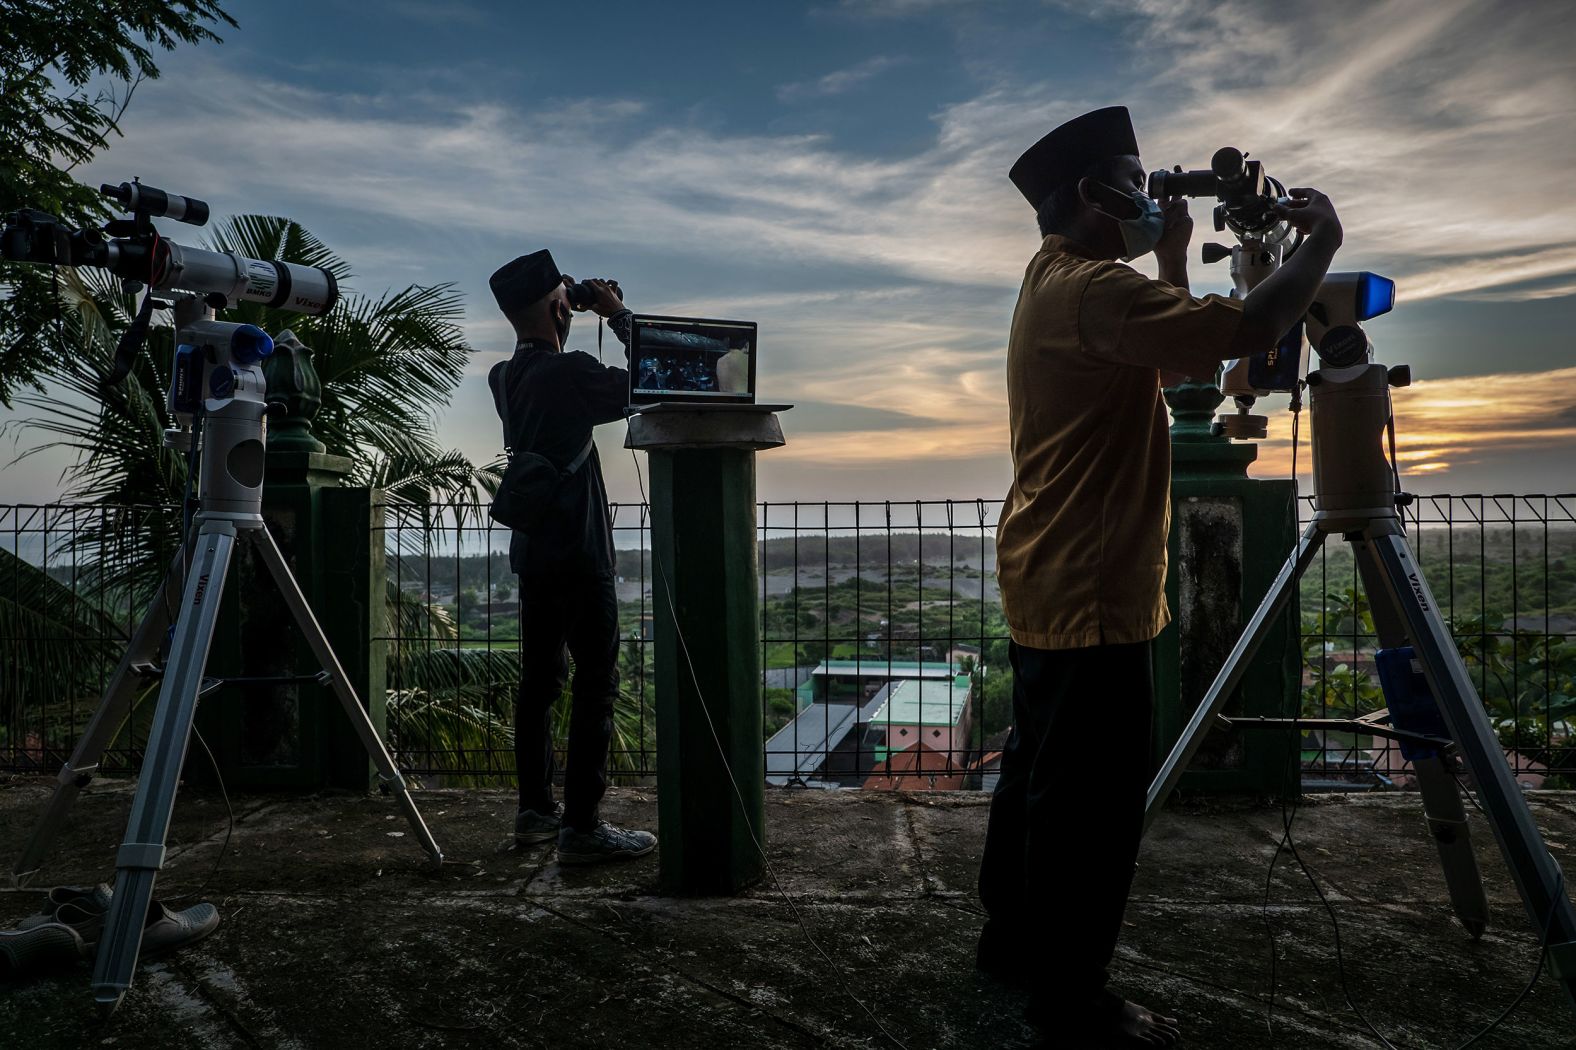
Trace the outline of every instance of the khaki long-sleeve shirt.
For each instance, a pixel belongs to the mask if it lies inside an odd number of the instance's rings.
[[[1164,592],[1170,505],[1170,457],[1168,417],[1160,391],[1160,369],[1209,376],[1228,353],[1241,318],[1241,301],[1210,295],[1197,300],[1181,288],[1151,280],[1121,263],[1094,258],[1077,243],[1052,234],[1029,263],[1012,322],[1007,364],[1013,481],[997,531],[997,568],[1005,615],[1012,637],[1018,644],[1047,650],[1144,641],[1154,638],[1170,620]]]

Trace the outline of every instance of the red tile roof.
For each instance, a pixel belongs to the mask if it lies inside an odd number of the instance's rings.
[[[890,755],[888,759],[877,764],[862,785],[865,789],[888,790],[917,789],[960,790],[964,788],[964,769],[947,753],[935,751],[926,744]]]

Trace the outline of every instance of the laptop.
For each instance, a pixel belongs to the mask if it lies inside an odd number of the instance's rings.
[[[693,410],[698,408],[761,411],[782,411],[792,406],[756,404],[757,350],[757,325],[751,322],[636,314],[632,319],[630,358],[629,411],[634,412]]]

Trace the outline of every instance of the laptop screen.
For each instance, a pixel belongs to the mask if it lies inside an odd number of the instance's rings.
[[[633,317],[630,356],[630,405],[669,402],[752,404],[755,400],[757,326],[752,322],[710,320],[637,314]]]

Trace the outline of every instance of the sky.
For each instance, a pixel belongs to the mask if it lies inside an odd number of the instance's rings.
[[[408,0],[244,0],[226,5],[241,24],[223,42],[161,57],[162,78],[139,87],[119,139],[82,174],[85,182],[143,180],[208,200],[218,215],[255,211],[294,217],[350,263],[355,293],[452,281],[465,295],[471,370],[448,406],[434,406],[441,440],[484,462],[501,443],[482,377],[513,345],[486,287],[489,272],[516,255],[547,246],[567,274],[617,278],[637,311],[755,320],[760,325],[759,395],[797,406],[783,417],[788,446],[759,455],[759,493],[770,500],[1000,498],[1009,486],[1004,348],[1019,281],[1039,241],[1032,211],[1005,177],[1016,155],[1055,125],[1091,107],[1129,105],[1146,166],[1203,167],[1222,144],[1245,149],[1288,185],[1319,187],[1335,201],[1347,231],[1336,269],[1380,271],[1398,281],[1397,310],[1367,326],[1382,362],[1409,362],[1417,382],[1396,394],[1401,465],[1411,489],[1424,493],[1573,492],[1576,476],[1576,4],[1453,0],[1343,0],[1297,5],[1265,0],[858,0],[562,4]],[[5,468],[7,501],[52,497],[63,461],[40,455]],[[612,498],[639,498],[621,424],[598,431]],[[1254,473],[1284,477],[1291,468],[1289,420],[1278,397]],[[1229,289],[1225,266],[1198,263],[1196,245],[1214,237],[1200,201],[1191,276],[1195,294]],[[596,352],[596,324],[582,314],[569,346]],[[167,223],[165,232],[190,242],[202,235]]]

